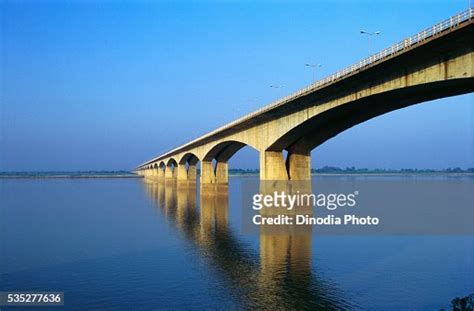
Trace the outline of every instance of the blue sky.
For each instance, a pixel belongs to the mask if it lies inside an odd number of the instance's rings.
[[[303,64],[310,62],[323,64],[316,72],[316,78],[322,78],[368,55],[369,51],[375,52],[467,8],[468,0],[408,1],[176,1],[116,1],[4,1],[0,2],[1,50],[0,170],[9,171],[44,170],[99,170],[132,169],[135,165],[256,109],[311,82],[313,72]],[[421,104],[387,114],[345,131],[313,151],[313,168],[325,165],[392,168],[413,167],[423,168],[474,167],[474,96],[469,94]],[[231,161],[231,167],[257,168],[259,155],[254,150],[242,150]],[[383,32],[368,44],[368,38],[359,33],[360,29]],[[279,89],[269,88],[271,84],[285,86]]]

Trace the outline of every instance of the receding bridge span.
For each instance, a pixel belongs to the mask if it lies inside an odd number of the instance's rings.
[[[200,184],[224,184],[228,182],[228,161],[238,150],[247,145],[259,151],[260,157],[260,179],[265,180],[310,180],[310,153],[312,149],[352,126],[388,112],[430,100],[473,92],[474,88],[474,27],[473,23],[474,9],[469,9],[427,29],[330,76],[239,119],[146,162],[136,168],[138,173],[150,178],[161,178],[188,181],[196,179],[196,166],[200,162]],[[283,150],[288,152],[285,160]]]

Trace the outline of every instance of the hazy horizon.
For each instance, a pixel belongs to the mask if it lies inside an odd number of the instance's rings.
[[[340,170],[344,171],[353,170],[360,171],[367,170],[371,172],[379,171],[396,172],[407,170],[412,170],[422,172],[428,171],[441,172],[447,172],[451,170],[455,170],[460,169],[464,172],[474,169],[474,167],[448,167],[440,169],[426,168],[422,168],[408,167],[396,169],[386,168],[377,168],[355,167],[343,167],[323,166],[321,167],[315,167],[311,168],[312,171],[319,170]],[[130,170],[125,169],[111,170],[102,170],[71,170],[59,171],[55,170],[45,171],[0,171],[0,174],[9,173],[73,173],[130,173],[134,171],[134,169]],[[250,172],[259,171],[259,168],[240,168],[236,167],[234,168],[229,168],[229,172],[238,171],[248,171]],[[197,171],[198,175],[200,170],[198,166]]]

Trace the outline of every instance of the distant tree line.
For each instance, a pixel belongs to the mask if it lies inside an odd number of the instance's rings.
[[[126,170],[112,171],[96,171],[92,170],[90,171],[33,171],[29,172],[29,171],[18,172],[12,171],[14,172],[0,172],[0,177],[82,177],[105,176],[122,176],[135,175],[131,172]]]
[[[374,169],[350,167],[343,168],[331,166],[324,166],[324,167],[310,170],[312,173],[329,174],[402,174],[437,173],[474,173],[474,168],[463,169],[459,167],[442,169],[441,170],[431,169],[414,169],[410,168],[394,169]],[[259,173],[259,169],[229,169],[229,174],[238,175],[244,175],[257,174]]]
[[[406,173],[474,173],[474,168],[470,168],[464,169],[458,167],[452,168],[448,168],[439,170],[431,169],[413,169],[409,168],[395,169],[374,169],[362,168],[348,167],[344,168],[329,166],[323,166],[325,167],[310,170],[314,173],[342,173],[346,174],[355,173],[355,174],[360,173]]]

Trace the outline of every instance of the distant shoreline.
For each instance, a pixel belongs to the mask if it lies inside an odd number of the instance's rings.
[[[0,172],[0,179],[73,179],[96,178],[143,178],[141,176],[129,171],[122,170],[120,171],[51,171],[23,172]]]
[[[375,172],[373,173],[312,173],[311,176],[474,176],[474,173],[466,172],[459,173],[447,172],[417,172],[407,173],[379,173]]]
[[[392,172],[394,173],[386,172],[388,173],[372,172],[374,173],[366,172],[364,173],[361,172],[357,173],[311,173],[311,176],[473,176],[474,178],[474,173],[468,172],[457,173],[447,172],[422,172],[402,173],[398,173]],[[240,174],[238,173],[234,174],[230,173],[229,176],[259,176],[259,173],[252,173]]]

